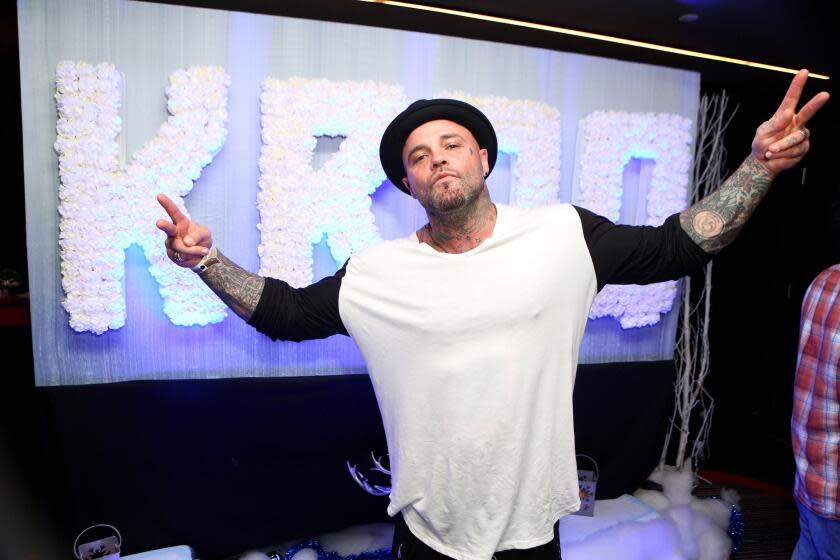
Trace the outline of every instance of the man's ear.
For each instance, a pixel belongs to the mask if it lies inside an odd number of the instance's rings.
[[[417,198],[414,194],[410,184],[406,176],[402,180],[403,185],[412,197],[413,198]]]
[[[483,148],[479,150],[479,153],[481,160],[483,171],[485,178],[489,173],[490,167],[489,169],[488,150]]]

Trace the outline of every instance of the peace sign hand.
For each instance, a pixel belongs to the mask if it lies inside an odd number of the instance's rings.
[[[792,81],[782,102],[772,117],[758,127],[752,145],[752,156],[773,175],[796,165],[810,149],[810,133],[805,125],[828,100],[830,95],[826,92],[821,92],[816,95],[796,113],[796,108],[808,77],[808,70],[800,70]]]
[[[170,198],[163,194],[158,194],[157,199],[166,211],[171,221],[159,219],[155,225],[167,235],[165,243],[168,257],[177,265],[183,267],[192,267],[198,264],[202,257],[209,253],[212,243],[212,236],[210,231],[205,227],[191,220],[185,216]]]

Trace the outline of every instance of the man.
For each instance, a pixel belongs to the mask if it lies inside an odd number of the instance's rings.
[[[389,514],[398,516],[392,555],[397,558],[514,559],[558,558],[559,546],[554,526],[560,517],[579,508],[572,415],[572,395],[579,348],[592,299],[606,283],[645,283],[680,277],[701,265],[733,239],[779,172],[797,163],[809,149],[807,122],[829,97],[823,92],[795,113],[808,72],[798,73],[777,113],[757,130],[750,156],[716,193],[658,227],[618,226],[583,209],[567,205],[528,210],[493,204],[484,181],[496,162],[497,143],[491,122],[476,108],[454,100],[419,100],[395,118],[383,134],[379,155],[391,183],[418,200],[427,213],[429,223],[407,239],[389,241],[353,256],[338,273],[302,289],[243,271],[213,247],[210,231],[184,217],[166,196],[158,198],[171,217],[156,224],[167,234],[168,255],[179,265],[193,267],[213,291],[247,322],[275,339],[298,340],[341,334],[353,336],[366,361],[385,426],[392,474]]]
[[[793,560],[825,560],[840,559],[840,263],[822,271],[811,284],[806,294],[802,310],[801,331],[794,391],[794,400],[791,427],[794,456],[797,468],[794,493],[800,513],[800,537],[793,554]]]

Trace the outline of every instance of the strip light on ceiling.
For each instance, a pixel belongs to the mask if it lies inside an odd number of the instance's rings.
[[[392,0],[358,0],[364,2],[382,4],[391,6],[431,12],[532,29],[602,41],[698,58],[792,74],[796,74],[799,70],[705,53],[616,37],[554,26],[523,21],[509,18],[486,15],[472,12],[424,5]],[[810,78],[829,80],[830,76],[814,73],[809,73]]]

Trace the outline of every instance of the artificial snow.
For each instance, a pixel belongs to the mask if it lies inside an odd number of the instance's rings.
[[[560,537],[563,560],[590,560],[594,558],[608,558],[612,560],[725,560],[729,558],[732,544],[727,532],[732,504],[737,506],[738,496],[733,490],[722,490],[720,499],[698,499],[690,494],[696,483],[696,476],[689,470],[654,471],[650,479],[663,485],[663,491],[643,490],[611,500],[596,500],[594,517],[566,516],[560,520]],[[356,555],[366,551],[390,549],[393,533],[393,524],[362,525],[317,537],[325,552],[335,552],[342,556]],[[311,549],[301,549],[290,560],[317,560],[317,553]],[[251,551],[239,560],[267,560],[267,555]]]

